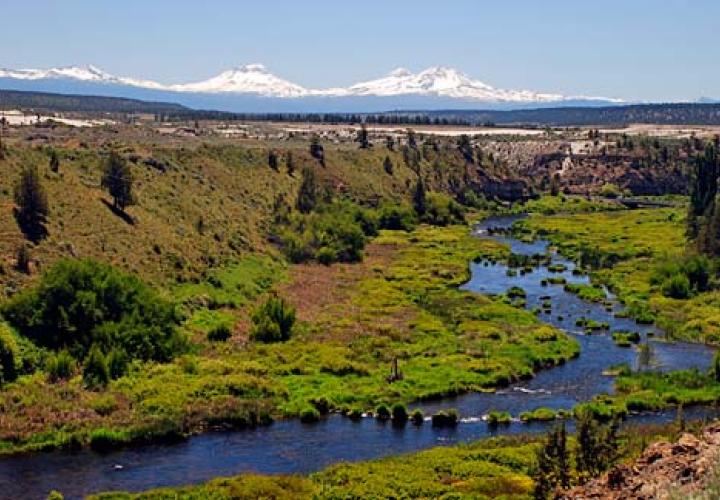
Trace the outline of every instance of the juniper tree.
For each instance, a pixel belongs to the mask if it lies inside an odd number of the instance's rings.
[[[567,447],[567,436],[564,422],[555,426],[552,432],[548,434],[542,447],[537,450],[537,468],[534,475],[535,483],[534,498],[538,500],[546,500],[551,493],[558,487],[567,488],[570,486],[570,466],[569,453]]]
[[[53,149],[50,153],[49,163],[49,167],[52,172],[57,173],[59,170],[59,158],[57,152]]]
[[[386,156],[384,160],[383,165],[385,172],[389,175],[393,175],[394,169],[394,167],[392,161],[389,157],[390,156]]]
[[[135,203],[135,199],[132,192],[133,182],[133,177],[130,167],[124,159],[113,151],[109,156],[104,167],[104,172],[101,185],[106,188],[113,199],[113,203],[114,207],[123,210],[128,206]]]
[[[278,169],[278,158],[277,154],[278,153],[273,150],[268,151],[268,164],[271,169],[277,171]]]
[[[292,152],[288,151],[286,158],[286,166],[288,174],[288,175],[293,176],[295,171],[295,165]]]
[[[422,216],[426,213],[427,209],[426,188],[421,176],[418,178],[413,194],[413,207],[418,216]]]
[[[312,168],[307,167],[302,170],[302,180],[299,188],[296,206],[299,211],[303,213],[309,213],[316,206],[318,197],[318,189],[314,171]]]
[[[694,168],[691,180],[691,191],[688,221],[688,235],[692,238],[697,237],[699,230],[699,218],[706,216],[710,208],[714,202],[718,187],[718,175],[717,154],[713,145],[709,143],[702,155],[697,155],[694,160]]]
[[[320,143],[320,139],[316,134],[312,136],[310,146],[310,152],[311,156],[319,161],[322,166],[325,166],[324,149]]]
[[[457,146],[459,151],[467,163],[474,163],[474,154],[471,142],[469,136],[465,134],[463,134],[458,137]]]
[[[14,198],[16,206],[16,218],[21,229],[29,239],[36,241],[43,238],[46,234],[46,230],[44,225],[49,212],[49,206],[46,194],[41,182],[37,168],[33,166],[28,166],[22,170],[20,177],[15,187]]]
[[[370,147],[368,136],[368,132],[365,124],[363,123],[358,131],[356,140],[360,145],[360,149],[366,149]]]
[[[578,419],[577,430],[576,468],[582,482],[590,478],[595,477],[609,468],[618,458],[618,422],[615,417],[608,425],[600,425],[589,411],[582,411]]]

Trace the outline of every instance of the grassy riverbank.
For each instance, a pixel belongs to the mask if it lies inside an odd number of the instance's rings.
[[[531,217],[519,223],[517,234],[524,238],[541,237],[549,239],[564,254],[593,267],[592,277],[595,282],[607,284],[626,306],[630,315],[643,322],[654,322],[666,332],[669,338],[716,344],[720,343],[720,293],[716,291],[691,291],[683,298],[673,297],[662,275],[670,268],[683,262],[686,251],[684,208],[653,209],[550,216],[540,215]]]
[[[326,499],[353,498],[503,498],[520,500],[533,498],[537,451],[544,439],[539,435],[529,436],[514,436],[486,439],[467,444],[435,448],[416,453],[357,463],[340,463],[308,476],[271,476],[251,474],[216,479],[201,485],[157,489],[140,493],[112,492],[91,496],[91,500],[135,500],[212,498],[219,499],[245,499],[266,498],[289,499],[321,498]],[[661,439],[674,439],[680,429],[674,424],[659,426],[634,426],[619,434],[618,461],[627,461],[637,457],[648,443]],[[573,450],[578,446],[574,436],[569,436],[568,449]]]
[[[212,289],[201,283],[170,290],[192,305],[184,327],[191,335],[193,350],[169,363],[132,363],[129,373],[100,391],[85,389],[81,375],[60,383],[50,382],[41,371],[3,387],[0,403],[3,409],[2,452],[91,445],[100,448],[156,437],[174,437],[216,426],[257,425],[277,416],[315,418],[328,409],[372,411],[379,405],[405,404],[472,391],[493,390],[578,354],[578,344],[568,336],[536,319],[532,314],[487,297],[461,291],[457,287],[469,278],[468,262],[480,256],[502,256],[508,250],[495,242],[471,237],[466,226],[421,227],[412,232],[384,231],[368,248],[363,263],[323,266],[318,264],[286,265],[268,258],[253,258],[218,273]],[[250,341],[246,319],[250,308],[271,289],[297,306],[300,322],[292,339],[284,343],[260,344]],[[234,326],[228,342],[209,342],[205,332],[222,321]],[[393,359],[397,359],[402,380],[387,382]]]

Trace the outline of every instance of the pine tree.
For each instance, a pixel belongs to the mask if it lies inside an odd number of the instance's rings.
[[[3,117],[0,121],[0,160],[3,160],[5,157],[5,148],[3,140],[4,120],[6,119]]]
[[[534,475],[535,483],[534,497],[538,500],[546,500],[555,489],[559,487],[566,489],[570,486],[570,464],[569,455],[567,447],[567,435],[564,422],[555,426],[552,432],[547,435],[545,442],[542,447],[537,450],[537,468]]]
[[[384,169],[387,174],[392,176],[394,171],[394,167],[392,161],[389,156],[386,156],[384,160],[383,165]]]
[[[615,417],[609,425],[602,426],[597,422],[589,411],[583,411],[579,417],[577,425],[577,440],[576,465],[578,473],[582,482],[597,476],[614,464],[618,456],[618,435],[619,423]]]
[[[128,206],[134,204],[135,200],[132,192],[133,180],[132,173],[129,166],[125,160],[116,153],[112,151],[106,163],[101,185],[106,188],[113,199],[113,203],[114,207],[123,210]]]
[[[413,148],[417,148],[417,143],[415,133],[412,129],[407,129],[407,143],[408,147]]]
[[[558,196],[560,192],[560,175],[557,173],[552,176],[552,177],[550,181],[550,195],[553,196]]]
[[[288,174],[288,175],[293,176],[295,171],[295,165],[293,157],[292,151],[288,151],[286,158],[286,166]]]
[[[365,149],[369,148],[370,144],[369,143],[368,132],[365,124],[363,123],[358,131],[356,140],[360,145],[360,149]]]
[[[269,167],[273,170],[278,171],[278,159],[277,152],[271,149],[268,153],[268,163]]]
[[[426,189],[422,177],[418,177],[418,179],[414,190],[413,197],[413,206],[415,211],[418,215],[422,217],[426,213],[427,209]]]
[[[41,182],[37,168],[33,167],[24,168],[18,181],[15,187],[14,197],[16,206],[16,218],[20,227],[29,239],[36,241],[42,239],[47,233],[44,225],[49,212],[49,206],[46,194]]]
[[[30,274],[30,266],[32,258],[29,246],[23,243],[18,249],[17,253],[16,262],[16,269],[21,272],[26,274]]]
[[[58,173],[60,164],[59,159],[57,152],[53,149],[50,153],[49,163],[49,167],[52,172],[57,173]]]
[[[715,206],[715,199],[718,189],[718,178],[720,174],[718,163],[717,152],[713,144],[708,144],[702,154],[696,156],[694,160],[694,169],[691,181],[691,192],[687,226],[688,239],[694,240],[698,238],[708,218],[712,216]],[[698,241],[701,252],[707,244],[707,241]]]
[[[313,135],[311,139],[310,149],[310,153],[312,157],[318,160],[322,166],[325,166],[324,149],[320,143],[320,139],[317,135]]]
[[[312,211],[317,204],[318,194],[318,189],[314,171],[312,168],[307,167],[302,170],[302,179],[297,198],[296,206],[299,211],[303,213],[308,213]]]
[[[465,134],[461,134],[458,139],[457,144],[458,149],[466,162],[471,164],[474,163],[474,154],[471,142],[469,136]]]

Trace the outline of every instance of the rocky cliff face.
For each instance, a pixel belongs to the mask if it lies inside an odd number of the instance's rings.
[[[495,142],[488,145],[495,157],[503,161],[513,173],[539,190],[546,190],[554,178],[563,192],[574,194],[598,194],[605,184],[613,184],[636,195],[686,194],[688,187],[687,154],[683,152],[674,152],[672,157],[663,158],[660,151],[639,149],[628,150],[605,144],[598,145],[588,141],[565,142],[548,140],[538,141]]]
[[[689,498],[708,499],[720,497],[717,484],[720,464],[720,421],[707,426],[699,438],[691,434],[684,434],[675,442],[658,442],[649,446],[635,463],[618,465],[599,478],[592,481],[581,487],[573,488],[558,497],[567,500],[598,499],[621,500],[630,499],[645,500],[656,499]]]

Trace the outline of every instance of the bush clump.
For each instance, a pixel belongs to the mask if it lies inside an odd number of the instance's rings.
[[[314,259],[326,265],[336,262],[356,262],[362,260],[363,250],[368,237],[377,234],[377,220],[371,212],[350,202],[334,202],[316,206],[312,212],[290,214],[288,220],[276,227],[275,235],[288,258],[296,263]]]
[[[432,225],[441,226],[445,226],[455,224],[461,224],[465,222],[465,211],[464,207],[444,193],[427,193],[425,201],[425,210],[420,216],[421,221]]]
[[[418,426],[423,424],[424,420],[423,412],[419,409],[415,409],[417,410],[414,410],[411,416],[411,420],[413,424],[414,425]]]
[[[488,413],[487,422],[489,426],[508,425],[511,421],[511,416],[508,412],[504,411],[492,411]]]
[[[296,318],[295,309],[285,303],[283,299],[274,295],[253,312],[252,317],[253,326],[251,330],[251,336],[254,340],[267,343],[286,341],[290,338]]]
[[[300,415],[300,421],[303,423],[313,423],[319,421],[320,417],[320,413],[315,407],[311,406],[307,406],[301,410]]]
[[[712,280],[715,270],[712,261],[704,255],[692,255],[680,260],[669,260],[662,263],[655,268],[650,278],[651,285],[659,286],[663,296],[679,299],[686,299],[695,294],[710,290],[713,284]]]
[[[17,378],[19,369],[19,359],[20,355],[18,345],[9,328],[4,324],[0,322],[0,386]]]
[[[383,204],[378,210],[378,226],[380,229],[412,231],[417,225],[417,218],[412,207],[406,204]]]
[[[167,361],[187,345],[177,328],[180,318],[173,304],[163,299],[152,289],[135,276],[124,273],[108,265],[91,260],[66,259],[58,262],[45,274],[36,286],[11,298],[2,308],[3,315],[22,334],[41,346],[56,350],[68,349],[77,359],[84,359],[93,344],[104,352],[119,347],[134,359]]]
[[[97,345],[93,345],[88,354],[83,365],[83,380],[86,386],[90,388],[101,388],[106,386],[110,379],[110,375],[106,358]]]
[[[380,404],[376,409],[375,413],[375,417],[379,420],[389,420],[391,417],[391,413],[387,406],[383,404]]]
[[[432,415],[432,425],[435,427],[453,427],[457,425],[458,421],[458,414],[456,410],[452,409],[445,411],[440,411]]]
[[[228,325],[223,324],[215,327],[210,330],[207,335],[208,340],[212,342],[224,342],[228,340],[231,336],[231,331]]]
[[[409,416],[407,410],[407,409],[404,405],[400,403],[396,403],[392,408],[392,417],[393,423],[398,424],[405,424],[408,420]]]
[[[77,362],[67,350],[63,350],[50,355],[45,362],[45,369],[51,381],[55,382],[61,380],[66,380],[72,377],[76,369]]]

